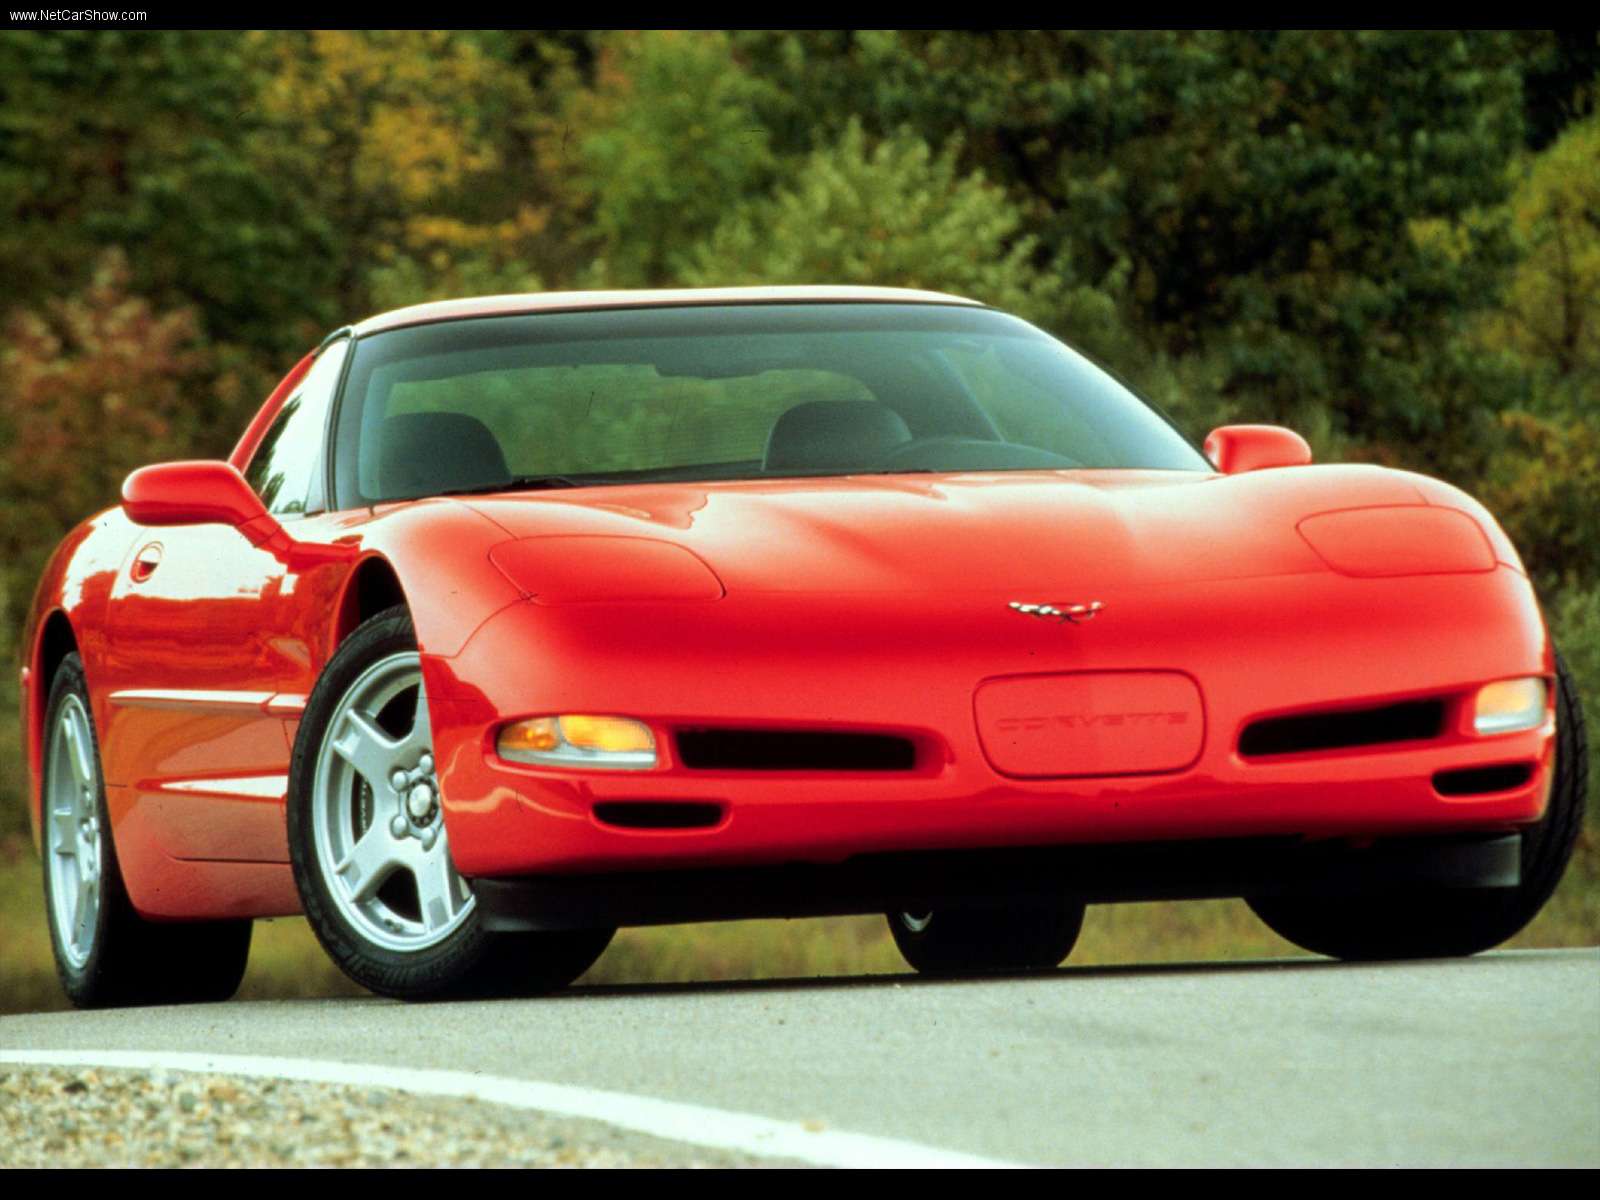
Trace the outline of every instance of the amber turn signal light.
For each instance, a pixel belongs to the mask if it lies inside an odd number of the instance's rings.
[[[633,718],[584,714],[561,714],[527,719],[505,726],[497,737],[497,752],[506,759],[543,765],[633,769],[653,768],[657,761],[655,738],[648,726]]]

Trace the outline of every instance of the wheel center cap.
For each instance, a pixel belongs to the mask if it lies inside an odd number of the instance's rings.
[[[426,782],[419,782],[410,789],[406,799],[407,810],[413,821],[421,823],[428,819],[432,812],[435,804],[435,796],[432,787]]]

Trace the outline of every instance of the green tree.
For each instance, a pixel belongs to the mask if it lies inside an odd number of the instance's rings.
[[[1126,271],[1125,308],[1148,344],[1175,356],[1213,353],[1222,370],[1220,392],[1256,417],[1280,417],[1312,406],[1328,409],[1340,430],[1366,429],[1402,444],[1445,434],[1449,426],[1428,386],[1447,373],[1435,362],[1462,311],[1490,296],[1508,251],[1502,228],[1474,225],[1464,250],[1444,259],[1411,236],[1411,221],[1429,216],[1453,223],[1504,198],[1506,164],[1522,142],[1521,76],[1507,37],[1458,33],[1200,32],[749,34],[738,44],[757,69],[782,83],[785,98],[770,122],[781,140],[805,126],[840,129],[858,114],[869,134],[887,135],[907,124],[933,145],[963,131],[962,161],[1003,186],[1046,253],[1072,261],[1090,283]]]
[[[872,145],[859,124],[850,124],[836,145],[815,151],[795,166],[793,184],[734,207],[708,238],[689,255],[681,276],[694,286],[828,282],[919,287],[959,292],[1070,331],[1095,349],[1119,332],[1113,303],[1089,286],[1070,287],[1065,269],[1042,270],[1036,265],[1037,239],[1021,235],[1022,217],[1003,192],[977,172],[963,174],[957,169],[958,142],[937,153],[908,131]]]
[[[4,353],[0,357],[0,587],[11,612],[0,614],[0,628],[11,625],[29,600],[47,555],[67,530],[94,511],[116,502],[124,476],[139,464],[193,454],[219,401],[214,365],[199,342],[199,323],[193,310],[159,310],[130,290],[130,270],[119,251],[101,257],[86,288],[68,297],[47,302],[37,310],[15,310],[7,322]]]
[[[1550,147],[1519,166],[1517,187],[1506,208],[1520,254],[1499,303],[1479,316],[1474,341],[1487,352],[1497,353],[1520,373],[1525,386],[1516,406],[1500,415],[1502,436],[1485,465],[1485,490],[1535,572],[1550,588],[1562,584],[1593,587],[1600,579],[1600,115],[1574,122]]]
[[[1595,112],[1600,93],[1600,30],[1593,29],[1525,30],[1516,34],[1515,53],[1523,78],[1526,142],[1529,149],[1539,151],[1553,143],[1567,124]]]
[[[318,326],[325,321],[327,233],[298,191],[255,161],[249,142],[259,125],[255,75],[245,41],[232,33],[80,31],[0,33],[0,237],[0,274],[7,282],[6,304],[34,304],[82,286],[105,247],[124,247],[134,288],[162,306],[199,309],[211,337],[287,354],[307,336],[294,327],[309,314]]]
[[[692,246],[713,230],[731,205],[763,191],[775,177],[776,162],[759,111],[773,100],[774,85],[748,74],[733,56],[727,35],[654,31],[613,35],[602,44],[594,88],[573,90],[556,120],[547,123],[543,143],[545,161],[569,179],[569,203],[580,211],[597,259],[583,276],[585,281],[608,286],[657,286],[673,281]]]
[[[1594,413],[1600,405],[1593,397],[1600,384],[1600,117],[1598,113],[1570,126],[1551,147],[1528,163],[1509,205],[1519,253],[1503,302],[1485,321],[1484,339],[1489,345],[1506,348],[1553,373],[1556,381],[1574,385],[1574,398]]]
[[[313,298],[330,323],[360,318],[377,308],[464,293],[539,287],[538,244],[548,222],[533,165],[532,124],[535,97],[529,74],[507,60],[513,43],[447,31],[364,31],[256,32],[247,41],[261,114],[260,131],[248,145],[253,161],[295,193],[317,218],[326,235],[328,284]]]

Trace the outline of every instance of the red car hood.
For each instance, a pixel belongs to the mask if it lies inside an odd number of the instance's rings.
[[[1379,468],[1341,465],[1268,470],[1228,477],[1202,473],[1111,470],[959,473],[623,486],[472,498],[469,503],[516,538],[568,535],[644,537],[677,544],[713,567],[730,592],[813,592],[1000,591],[1024,600],[1063,598],[1036,592],[1041,588],[1096,589],[1324,571],[1325,566],[1296,531],[1296,522],[1316,512],[1374,505],[1421,505],[1426,499],[1405,477]]]

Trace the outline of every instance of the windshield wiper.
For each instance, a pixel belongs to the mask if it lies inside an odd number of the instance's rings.
[[[486,484],[442,490],[437,495],[470,495],[503,492],[564,489],[602,484],[609,481],[599,478],[581,478],[555,474],[519,476],[503,481]]]

